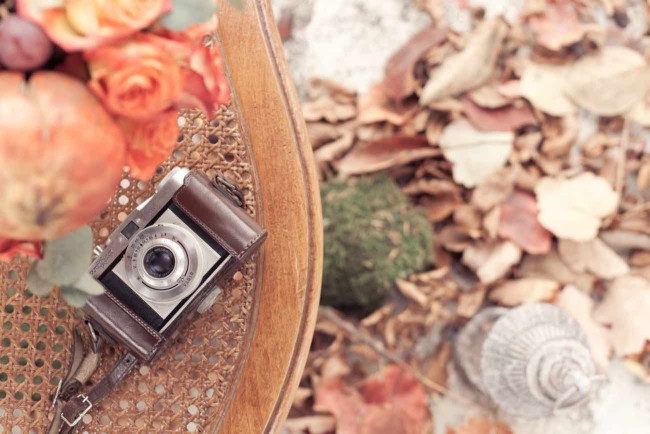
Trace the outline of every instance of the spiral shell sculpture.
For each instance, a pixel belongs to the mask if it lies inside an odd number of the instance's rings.
[[[498,308],[487,309],[470,322],[461,333],[456,343],[456,353],[459,365],[470,381],[506,412],[517,416],[532,418],[550,416],[559,411],[577,407],[587,402],[599,380],[585,334],[577,322],[565,312],[551,304],[532,303],[510,310]]]
[[[488,393],[485,389],[481,375],[480,365],[481,361],[481,351],[480,351],[494,324],[499,318],[509,311],[509,308],[492,307],[482,309],[469,323],[468,322],[458,335],[455,342],[455,347],[456,361],[467,380],[483,394],[488,395]]]

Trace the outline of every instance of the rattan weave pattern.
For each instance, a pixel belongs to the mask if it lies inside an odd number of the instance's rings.
[[[252,259],[224,289],[222,296],[212,309],[191,325],[171,350],[151,366],[140,367],[114,394],[83,418],[79,432],[84,433],[163,433],[206,432],[222,415],[228,396],[229,387],[234,384],[240,369],[240,355],[245,353],[254,310],[255,263]],[[81,323],[79,313],[70,308],[55,295],[45,299],[31,295],[25,288],[24,276],[29,266],[27,261],[17,259],[7,264],[0,264],[0,321],[2,325],[2,338],[0,342],[0,433],[25,434],[42,434],[46,428],[51,395],[67,367],[72,328]],[[106,211],[92,224],[96,243],[103,243],[108,234],[123,220],[134,207],[152,194],[155,186],[172,167],[179,166],[199,169],[211,176],[220,171],[240,185],[244,191],[247,211],[254,216],[259,209],[254,168],[249,147],[242,137],[236,111],[230,106],[218,109],[213,120],[209,121],[198,111],[183,111],[178,119],[181,132],[177,149],[149,183],[136,182],[126,174]],[[105,347],[103,367],[92,378],[99,378],[119,355],[114,348]]]

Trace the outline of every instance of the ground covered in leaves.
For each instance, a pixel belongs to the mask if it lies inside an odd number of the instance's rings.
[[[431,16],[432,24],[414,36],[387,61],[383,80],[361,95],[329,80],[313,79],[303,110],[322,180],[351,178],[381,172],[394,179],[415,204],[425,209],[435,234],[435,267],[395,282],[395,290],[376,311],[361,317],[322,307],[311,354],[285,432],[292,434],[424,434],[434,429],[431,401],[445,395],[469,406],[481,404],[448,389],[454,338],[458,330],[482,308],[493,305],[511,307],[531,302],[553,302],[574,316],[586,332],[598,368],[604,373],[614,357],[640,378],[650,382],[650,154],[647,129],[650,125],[650,80],[648,26],[650,11],[648,3],[607,0],[529,0],[514,19],[493,16],[465,1],[420,0],[419,6]],[[448,434],[505,434],[513,431],[495,415],[468,419],[461,425],[448,428]],[[456,31],[446,18],[450,3],[467,15],[468,32]],[[284,17],[284,35],[291,38],[291,21]]]

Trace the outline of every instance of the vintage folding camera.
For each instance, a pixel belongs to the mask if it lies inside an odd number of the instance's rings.
[[[104,294],[90,298],[84,309],[90,323],[99,333],[124,346],[141,361],[150,362],[174,336],[182,325],[190,321],[196,313],[202,313],[210,307],[220,292],[220,284],[233,275],[246,259],[259,249],[267,233],[243,209],[243,198],[237,187],[221,176],[211,180],[200,172],[177,168],[171,171],[160,184],[155,194],[133,211],[109,237],[104,248],[91,266],[90,272],[107,289]]]

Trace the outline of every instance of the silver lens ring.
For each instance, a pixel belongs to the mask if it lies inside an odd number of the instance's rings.
[[[142,246],[141,250],[143,254],[138,255],[136,265],[138,273],[144,283],[151,288],[159,290],[164,289],[169,289],[175,286],[181,277],[186,273],[188,266],[188,259],[187,254],[183,247],[178,243],[166,238],[152,239]],[[152,275],[146,270],[145,261],[147,254],[155,249],[161,247],[170,252],[173,257],[175,262],[173,270],[167,276],[161,277],[156,277]]]
[[[194,237],[184,228],[168,224],[160,224],[145,228],[134,236],[130,242],[125,254],[124,261],[128,282],[139,295],[150,300],[160,302],[177,300],[185,297],[197,287],[202,273],[199,269],[201,263],[200,250]],[[154,276],[147,272],[145,265],[145,258],[148,252],[156,248],[163,248],[172,254],[174,259],[174,268],[169,274],[159,277]]]

